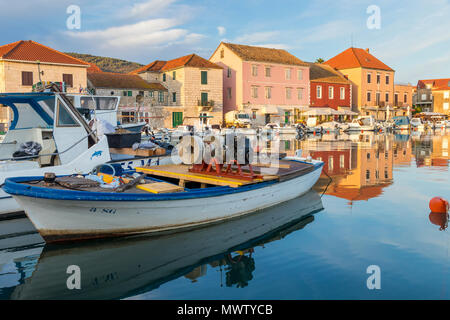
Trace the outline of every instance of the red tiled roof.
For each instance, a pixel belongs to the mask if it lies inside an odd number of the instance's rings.
[[[228,43],[222,43],[231,50],[242,59],[246,61],[269,62],[289,65],[293,65],[308,66],[308,64],[291,54],[285,50],[281,49],[270,48],[244,45]]]
[[[389,71],[395,71],[368,52],[368,49],[355,48],[351,47],[335,56],[324,63],[331,66],[336,69],[346,69],[362,67],[363,68],[377,69]]]
[[[143,67],[137,69],[129,73],[132,74],[136,74],[148,71],[158,72],[172,70],[180,67],[187,66],[201,68],[208,68],[223,69],[216,64],[209,61],[195,54],[191,54],[182,57],[167,61],[157,60]]]
[[[0,59],[6,59],[24,61],[30,61],[35,62],[37,61],[50,63],[89,66],[89,64],[85,62],[53,49],[45,46],[41,44],[30,40],[26,41],[21,40],[7,45],[0,46]]]
[[[129,89],[157,90],[162,91],[168,91],[162,84],[158,83],[151,83],[146,81],[137,75],[123,74],[119,73],[103,72],[95,72],[93,73],[88,73],[87,75],[88,79],[94,87],[99,88]]]
[[[167,61],[157,60],[155,60],[149,64],[129,72],[129,74],[137,74],[148,71],[155,72],[159,72],[163,66],[167,63]]]
[[[344,77],[341,73],[330,66],[322,64],[314,63],[308,63],[310,68],[310,82],[322,82],[333,83],[350,84],[350,81]]]
[[[103,72],[97,65],[93,63],[89,63],[90,66],[89,67],[87,70],[88,74],[90,72]]]
[[[445,78],[441,79],[435,79],[419,80],[417,86],[419,88],[425,88],[427,83],[432,85],[432,89],[437,90],[450,90],[450,78]]]

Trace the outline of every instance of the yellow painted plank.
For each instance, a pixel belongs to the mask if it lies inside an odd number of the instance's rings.
[[[179,186],[164,182],[157,182],[153,183],[137,185],[136,188],[145,191],[158,194],[159,193],[166,193],[179,192],[184,191],[184,188],[180,187]]]

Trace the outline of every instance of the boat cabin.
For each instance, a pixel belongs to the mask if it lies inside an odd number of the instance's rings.
[[[97,142],[97,138],[81,115],[66,97],[65,95],[53,92],[42,92],[38,93],[10,93],[0,94],[0,104],[12,109],[13,117],[8,130],[0,147],[0,161],[15,160],[20,160],[21,165],[29,169],[52,165],[56,165],[68,163],[87,150],[91,146]]]

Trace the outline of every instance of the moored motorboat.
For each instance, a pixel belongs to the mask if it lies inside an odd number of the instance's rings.
[[[262,174],[268,168],[255,166],[251,170],[253,176],[240,179],[221,174],[217,176],[206,174],[206,171],[196,172],[185,165],[153,166],[136,169],[148,175],[143,187],[138,185],[124,192],[108,189],[95,188],[82,190],[78,188],[63,188],[59,182],[54,186],[46,186],[41,177],[25,178],[11,178],[6,180],[4,190],[13,196],[24,209],[30,219],[47,242],[128,235],[130,234],[172,232],[220,222],[243,215],[290,200],[307,192],[317,182],[322,170],[323,162],[314,160],[308,161],[295,157],[287,157],[279,161],[276,167],[276,174]],[[174,179],[179,182],[178,186],[172,183]],[[245,166],[238,171],[249,170]]]

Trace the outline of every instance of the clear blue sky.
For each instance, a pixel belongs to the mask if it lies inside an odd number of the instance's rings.
[[[318,56],[326,60],[349,47],[353,38],[353,47],[369,48],[374,55],[396,70],[396,82],[410,82],[415,84],[418,79],[450,77],[450,2],[446,0],[375,1],[335,0],[320,0],[312,1],[290,0],[267,1],[259,0],[142,0],[133,2],[120,0],[28,0],[12,1],[1,0],[0,23],[1,30],[0,45],[19,40],[32,39],[62,51],[72,51],[125,59],[145,64],[157,59],[169,59],[192,53],[208,58],[222,40],[238,43],[283,48],[305,61],[314,61]],[[78,5],[81,10],[81,29],[69,30],[65,24],[69,16],[66,11],[70,5]],[[366,11],[371,4],[380,7],[381,29],[368,29],[366,22],[370,15]]]

